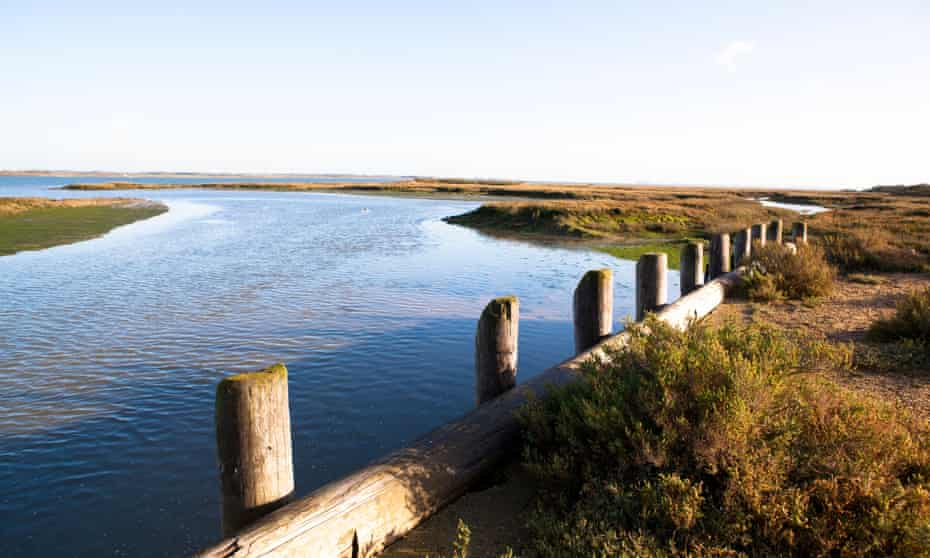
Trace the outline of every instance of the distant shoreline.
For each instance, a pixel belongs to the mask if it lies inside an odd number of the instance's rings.
[[[114,177],[137,178],[160,178],[233,179],[237,178],[248,179],[271,178],[340,179],[404,180],[409,177],[404,176],[330,173],[317,174],[313,173],[225,173],[221,172],[211,173],[172,171],[131,172],[89,171],[59,170],[0,170],[0,176],[75,177]]]

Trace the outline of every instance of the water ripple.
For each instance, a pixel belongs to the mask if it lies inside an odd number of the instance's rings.
[[[289,369],[298,492],[307,492],[471,408],[474,323],[484,304],[495,295],[519,293],[522,306],[520,378],[525,379],[571,354],[570,298],[575,284],[586,269],[609,265],[616,270],[617,321],[632,310],[632,264],[596,253],[497,240],[442,223],[439,218],[471,209],[474,203],[313,194],[160,191],[143,193],[166,200],[172,210],[152,220],[123,227],[96,240],[0,259],[0,498],[0,536],[9,555],[108,555],[159,556],[189,553],[219,536],[219,499],[213,443],[213,391],[221,376],[285,361]]]

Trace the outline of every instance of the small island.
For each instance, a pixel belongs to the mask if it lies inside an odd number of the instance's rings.
[[[0,197],[0,256],[10,255],[23,251],[37,250],[87,240],[101,236],[114,228],[158,215],[169,210],[164,204],[147,200],[128,198],[55,199],[14,197]]]

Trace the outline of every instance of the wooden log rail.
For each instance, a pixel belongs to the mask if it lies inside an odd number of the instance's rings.
[[[519,449],[521,428],[514,414],[532,396],[543,397],[551,387],[578,380],[581,364],[593,357],[606,358],[605,348],[622,348],[628,341],[629,333],[620,333],[488,401],[460,418],[423,435],[408,447],[398,450],[344,478],[330,483],[270,513],[200,554],[203,558],[285,557],[338,558],[371,557],[410,531],[425,518],[463,494],[473,483]],[[720,276],[672,303],[660,307],[656,314],[659,319],[677,328],[685,328],[692,320],[706,316],[719,305],[739,282],[741,269]],[[663,304],[665,277],[652,273],[662,268],[663,258],[647,254],[648,266],[643,266],[644,275],[655,283],[648,291],[649,304]],[[608,309],[599,307],[592,315],[599,315]]]

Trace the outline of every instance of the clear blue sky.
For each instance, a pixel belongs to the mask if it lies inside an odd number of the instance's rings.
[[[56,2],[0,0],[0,168],[378,173],[592,181],[814,186],[833,187],[930,181],[930,5],[929,1],[734,1],[730,2],[510,1],[393,1]]]

